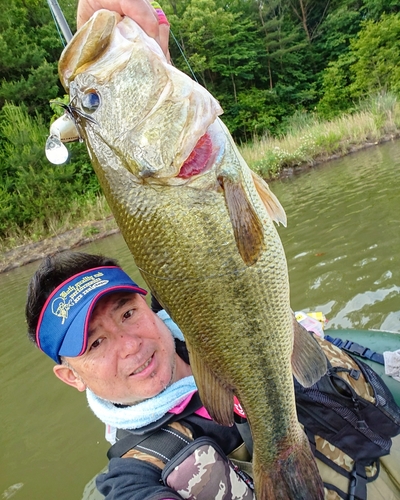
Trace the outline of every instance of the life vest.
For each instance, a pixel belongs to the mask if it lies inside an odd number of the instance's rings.
[[[203,407],[197,393],[180,415],[167,414],[159,421],[137,431],[117,430],[117,441],[110,449],[108,453],[108,459],[116,457],[134,458],[152,463],[161,469],[161,479],[164,484],[174,490],[183,498],[189,498],[193,500],[209,500],[213,498],[218,498],[222,500],[255,500],[253,483],[251,478],[243,469],[246,463],[250,465],[250,457],[243,444],[231,453],[232,457],[228,458],[216,441],[208,436],[202,436],[194,439],[191,430],[182,423],[186,417]],[[238,462],[232,460],[234,456]]]

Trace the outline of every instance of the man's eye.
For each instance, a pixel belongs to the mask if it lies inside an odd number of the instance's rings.
[[[133,314],[133,309],[132,309],[128,310],[128,311],[124,313],[123,318],[126,319],[130,318]]]
[[[102,338],[98,338],[100,339],[96,339],[92,344],[91,343],[90,350],[92,349],[96,349],[101,343],[103,339]]]

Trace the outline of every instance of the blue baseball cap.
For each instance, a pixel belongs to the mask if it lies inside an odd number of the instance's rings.
[[[107,294],[126,291],[146,295],[147,291],[139,287],[120,267],[112,266],[105,266],[87,270],[73,276],[59,285],[48,298],[41,312],[36,331],[36,340],[39,348],[57,363],[61,363],[60,356],[75,357],[82,355],[86,350],[87,346],[88,328],[90,317],[98,300]]]

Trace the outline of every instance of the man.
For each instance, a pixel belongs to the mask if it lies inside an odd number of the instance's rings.
[[[210,444],[219,454],[218,460],[227,464],[225,456],[240,448],[235,454],[241,458],[248,458],[241,436],[236,427],[223,427],[212,421],[198,399],[196,386],[193,379],[181,332],[163,310],[157,314],[150,309],[143,297],[148,293],[129,278],[113,259],[81,253],[63,253],[45,258],[30,282],[26,310],[29,337],[39,348],[55,361],[54,374],[62,381],[80,391],[86,390],[89,404],[94,412],[108,427],[110,441],[114,442],[116,429],[131,429],[133,434],[143,433],[143,429],[155,430],[162,425],[169,432],[173,432],[187,445],[200,438],[211,438]],[[140,500],[182,499],[176,492],[178,482],[168,477],[160,484],[165,462],[147,453],[128,447],[122,458],[111,458],[108,472],[97,480],[99,490],[108,498]],[[225,467],[227,473],[224,479],[228,489],[235,488],[242,496],[224,498],[253,499],[253,494],[241,477]],[[206,475],[197,486],[199,500],[216,497],[222,479],[219,473],[214,476],[215,484]],[[195,471],[194,462],[191,469],[186,467],[186,476],[180,473],[179,484],[184,480],[188,484]]]
[[[146,291],[133,282],[113,259],[84,253],[68,252],[47,257],[38,268],[29,285],[26,312],[29,337],[38,347],[55,361],[54,374],[62,381],[80,391],[86,391],[89,404],[94,413],[106,424],[108,440],[114,444],[109,453],[109,471],[97,478],[97,488],[109,500],[178,500],[189,497],[198,500],[209,500],[214,498],[254,500],[251,479],[241,469],[251,472],[250,455],[252,445],[244,415],[237,409],[237,426],[225,427],[213,422],[199,400],[182,333],[163,310],[153,312],[145,301]],[[368,500],[394,500],[399,497],[398,463],[400,456],[398,436],[393,443],[391,454],[380,459],[381,469],[378,478],[367,483]],[[316,460],[324,481],[333,485],[326,492],[327,499],[351,498],[340,496],[337,491],[348,491],[348,480],[325,463]],[[153,301],[154,310],[161,308]]]

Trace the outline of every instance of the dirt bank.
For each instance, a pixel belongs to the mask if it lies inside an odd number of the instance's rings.
[[[0,273],[8,271],[43,258],[50,253],[76,248],[93,241],[119,232],[119,230],[112,216],[102,221],[89,222],[77,228],[44,240],[26,245],[22,245],[0,255]]]

